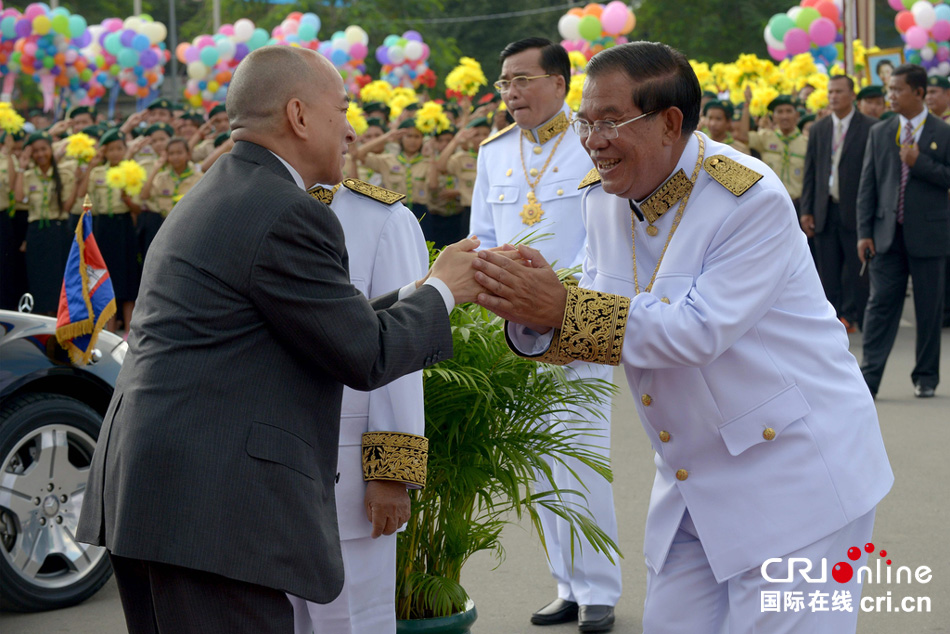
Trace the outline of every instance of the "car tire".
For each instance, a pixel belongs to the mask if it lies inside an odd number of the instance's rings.
[[[72,606],[90,597],[104,585],[113,573],[105,549],[78,543],[74,539],[89,469],[103,417],[94,409],[75,399],[56,394],[34,393],[22,395],[11,400],[0,409],[0,609],[24,612],[48,610]]]

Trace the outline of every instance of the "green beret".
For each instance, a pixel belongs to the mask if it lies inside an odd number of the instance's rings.
[[[229,131],[218,134],[214,140],[214,147],[217,148],[229,139],[231,134]]]
[[[118,128],[112,128],[103,133],[99,140],[99,144],[102,148],[115,141],[125,141],[125,134]]]
[[[859,101],[864,99],[882,97],[882,99],[885,95],[883,87],[881,86],[872,85],[861,89],[857,94],[856,99]]]
[[[731,103],[716,99],[707,102],[703,109],[703,115],[705,116],[710,109],[721,109],[725,114],[727,119],[732,119],[734,112],[734,108]]]
[[[67,112],[67,120],[83,114],[87,114],[95,118],[95,111],[89,106],[80,105],[82,106],[77,106],[71,109]]]
[[[48,132],[44,131],[38,131],[29,135],[26,139],[24,143],[24,148],[29,146],[35,142],[42,140],[44,140],[51,144],[52,144],[53,140],[52,136]]]
[[[135,126],[130,132],[133,139],[139,138],[145,134],[146,129],[139,126]]]
[[[93,125],[85,128],[80,131],[89,136],[97,139],[103,134],[103,130],[97,125]]]
[[[154,101],[147,106],[146,110],[152,110],[163,109],[171,111],[173,108],[173,104],[169,100],[164,98],[161,98]]]
[[[29,110],[27,118],[32,118],[38,116],[46,116],[46,115],[43,110],[36,108]]]
[[[416,120],[413,118],[409,118],[399,124],[397,129],[410,129],[408,128],[415,129],[416,127]]]
[[[447,112],[451,112],[456,117],[460,115],[461,110],[459,106],[455,104],[448,104],[443,106],[443,110]]]
[[[209,119],[220,113],[226,113],[226,104],[220,103],[216,105],[209,111],[208,116]]]
[[[13,141],[20,141],[26,138],[27,133],[22,129],[13,133]],[[0,145],[5,141],[7,133],[4,131],[0,131]]]
[[[933,75],[928,78],[928,86],[936,86],[946,90],[950,88],[950,80],[946,77],[938,75]]]
[[[170,105],[172,110],[177,110],[184,111],[186,108],[184,104],[180,102],[174,102]]]
[[[407,104],[404,109],[406,111],[413,112],[419,109],[421,106],[419,103],[415,102],[413,103]]]
[[[145,136],[149,136],[155,132],[159,131],[163,131],[170,137],[174,136],[174,130],[170,124],[164,123],[155,123],[146,128],[144,132]]]
[[[387,127],[384,121],[378,118],[373,117],[366,120],[367,125],[370,127],[377,127],[381,128],[384,132],[387,131]]]
[[[491,124],[487,117],[478,117],[473,119],[467,123],[466,128],[486,127],[490,128]]]
[[[795,107],[796,105],[795,100],[789,95],[779,95],[768,104],[768,110],[773,112],[775,108],[782,105],[789,105]]]
[[[734,113],[732,117],[733,121],[737,121],[741,120],[744,108],[744,104],[739,104],[734,106]]]
[[[388,116],[390,109],[385,103],[379,102],[373,101],[375,102],[369,102],[363,106],[364,112],[385,112]]]
[[[707,98],[718,99],[718,94],[714,92],[706,90],[702,92],[702,98]]]
[[[888,110],[883,113],[880,118],[881,121],[888,119],[897,115],[897,113],[891,110]]]
[[[205,117],[201,112],[193,111],[188,111],[181,115],[180,119],[193,121],[195,123],[200,126],[205,122]]]
[[[807,114],[800,119],[797,125],[800,131],[803,131],[804,126],[808,123],[816,120],[816,114]]]
[[[436,136],[440,136],[444,134],[450,134],[454,136],[458,132],[458,128],[454,125],[450,125],[446,128],[437,132]]]

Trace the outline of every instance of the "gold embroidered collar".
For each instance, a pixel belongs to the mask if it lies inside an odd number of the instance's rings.
[[[522,129],[522,133],[526,139],[533,143],[543,144],[556,137],[567,129],[570,123],[564,112],[562,111],[549,121],[533,129]]]
[[[693,186],[685,171],[681,168],[646,199],[638,205],[645,219],[650,223],[654,223],[680,200],[690,192]]]
[[[334,195],[341,185],[337,185],[331,189],[318,185],[307,191],[309,195],[319,201],[327,205],[331,205]]]

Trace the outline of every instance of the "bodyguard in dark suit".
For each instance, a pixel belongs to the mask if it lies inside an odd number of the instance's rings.
[[[801,206],[801,226],[808,237],[814,237],[816,265],[826,296],[849,331],[861,325],[868,296],[868,278],[860,276],[860,264],[855,251],[857,236],[856,207],[862,164],[869,130],[876,121],[862,115],[854,106],[854,85],[852,79],[843,75],[830,78],[828,89],[829,106],[833,112],[812,125],[808,140]]]
[[[128,353],[99,438],[83,503],[78,540],[108,547],[131,632],[293,632],[292,610],[285,591],[322,604],[338,596],[343,580],[334,493],[342,386],[368,390],[452,355],[448,312],[456,301],[472,301],[478,286],[472,279],[473,240],[452,247],[434,264],[429,280],[368,302],[349,282],[343,231],[332,211],[304,191],[317,182],[340,182],[346,145],[356,137],[346,118],[347,100],[340,74],[323,58],[304,49],[266,46],[248,55],[236,72],[226,100],[236,146],[180,202],[153,242],[145,268]]]
[[[914,301],[917,325],[916,364],[911,376],[917,397],[932,397],[939,380],[940,330],[944,296],[945,259],[950,249],[950,206],[947,193],[950,188],[950,126],[925,110],[923,102],[927,79],[926,72],[920,66],[907,64],[897,68],[888,82],[892,108],[900,115],[875,125],[869,133],[858,197],[858,254],[863,263],[866,250],[872,257],[869,265],[871,290],[864,321],[864,348],[861,368],[872,395],[877,393],[886,361],[896,337],[905,296],[908,274],[913,277]]]

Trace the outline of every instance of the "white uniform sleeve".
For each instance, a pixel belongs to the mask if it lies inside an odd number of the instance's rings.
[[[490,189],[490,175],[486,148],[482,147],[478,154],[476,179],[473,191],[469,236],[475,235],[480,239],[480,249],[488,249],[498,246],[492,214],[492,208],[488,200],[488,193]]]

